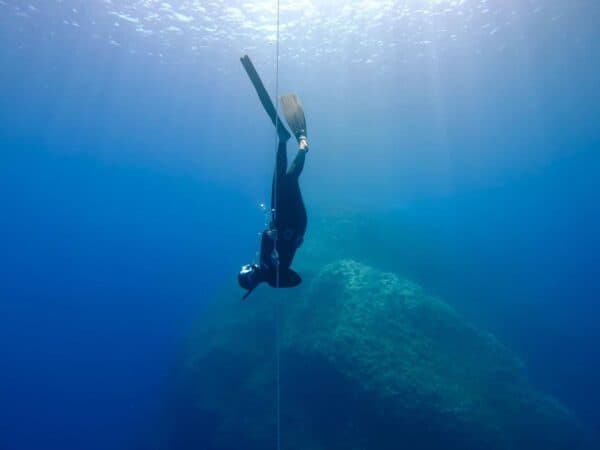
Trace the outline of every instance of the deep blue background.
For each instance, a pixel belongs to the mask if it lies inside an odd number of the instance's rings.
[[[107,54],[104,43],[88,41],[66,53],[60,43],[39,39],[25,56],[3,51],[0,65],[5,68],[0,76],[0,206],[0,251],[2,255],[0,278],[0,359],[2,363],[0,399],[0,448],[128,448],[153,426],[168,388],[168,378],[180,344],[197,308],[235,268],[230,266],[232,246],[222,246],[240,231],[233,204],[248,204],[246,197],[218,180],[209,168],[192,169],[171,156],[180,151],[201,152],[219,138],[204,121],[212,114],[210,90],[189,101],[173,88],[177,70],[156,66],[150,59],[129,60],[124,68],[118,55]],[[255,244],[249,233],[248,245],[240,250],[251,256]]]

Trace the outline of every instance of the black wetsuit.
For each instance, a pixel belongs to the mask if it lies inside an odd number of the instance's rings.
[[[303,169],[306,155],[306,151],[300,149],[289,168],[287,166],[287,155],[286,142],[280,140],[277,151],[271,202],[273,214],[269,228],[263,232],[261,237],[260,266],[263,279],[273,287],[292,287],[301,283],[301,278],[297,273],[290,269],[296,250],[302,244],[307,225],[307,216],[299,185],[299,177]],[[279,261],[279,280],[277,280],[277,259],[273,257],[273,253],[275,242]]]

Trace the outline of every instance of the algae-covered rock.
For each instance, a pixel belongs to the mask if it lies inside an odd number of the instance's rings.
[[[477,330],[446,304],[430,296],[412,282],[350,260],[341,260],[327,265],[300,288],[292,290],[261,289],[244,304],[235,296],[204,314],[189,344],[172,408],[171,447],[224,450],[273,448],[276,436],[276,317],[279,310],[281,448],[290,450],[451,449],[573,449],[581,446],[581,432],[573,417],[560,404],[531,387],[521,362],[490,334]]]

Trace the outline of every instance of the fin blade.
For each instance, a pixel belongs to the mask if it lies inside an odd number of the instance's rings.
[[[244,55],[240,60],[257,93],[260,101],[272,122],[277,128],[278,135],[281,140],[286,141],[290,138],[290,135],[282,122],[278,117],[275,107],[260,77],[248,55]]]
[[[280,101],[282,108],[282,112],[290,128],[298,141],[302,137],[307,138],[307,129],[304,111],[300,100],[297,95],[292,93],[292,94],[285,95],[280,97]]]

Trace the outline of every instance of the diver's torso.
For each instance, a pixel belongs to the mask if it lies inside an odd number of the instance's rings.
[[[282,229],[270,228],[262,232],[261,241],[260,261],[262,267],[268,270],[274,270],[278,259],[280,270],[285,270],[291,267],[292,262],[296,252],[303,241],[303,235],[297,234],[293,229],[287,228]],[[277,254],[273,254],[276,244]]]

